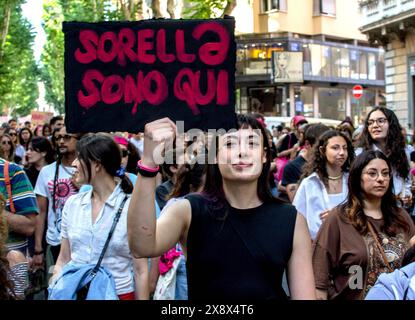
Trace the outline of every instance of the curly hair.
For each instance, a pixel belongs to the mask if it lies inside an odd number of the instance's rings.
[[[314,145],[311,151],[311,157],[310,161],[306,164],[304,168],[304,172],[302,178],[304,178],[310,175],[314,172],[316,172],[323,183],[328,188],[328,175],[326,166],[327,164],[326,152],[326,148],[330,139],[334,137],[342,137],[346,141],[347,145],[347,149],[348,155],[346,160],[342,167],[342,172],[348,172],[349,169],[354,159],[354,149],[352,144],[349,138],[343,133],[337,130],[328,130],[321,135],[318,140]]]
[[[386,139],[385,148],[383,151],[386,155],[392,166],[401,177],[405,179],[408,177],[410,169],[407,157],[405,151],[405,139],[401,133],[402,128],[394,112],[391,110],[384,107],[374,107],[368,114],[365,120],[364,128],[361,137],[361,142],[360,146],[365,150],[372,150],[375,141],[369,133],[368,122],[371,114],[376,111],[381,111],[387,119],[389,127]]]
[[[348,182],[348,188],[349,192],[348,199],[338,207],[342,218],[353,225],[357,231],[363,235],[368,232],[367,222],[367,218],[363,211],[364,207],[364,201],[366,197],[362,188],[361,179],[363,170],[372,160],[379,159],[384,160],[388,166],[391,173],[391,164],[387,157],[382,152],[370,150],[371,151],[365,151],[356,158],[351,167]],[[392,191],[393,183],[390,178],[388,188],[386,192],[382,197],[381,202],[381,209],[384,221],[383,231],[390,236],[395,236],[399,229],[409,231],[409,227],[402,215],[403,209],[398,207],[398,203]]]
[[[10,270],[8,261],[6,257],[6,253],[5,244],[8,234],[8,230],[6,221],[3,212],[5,205],[5,200],[4,196],[0,192],[0,254],[0,300],[15,300],[16,298],[14,291],[13,283],[10,281],[9,274]]]

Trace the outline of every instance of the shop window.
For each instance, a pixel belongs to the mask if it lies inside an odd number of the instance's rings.
[[[337,120],[344,120],[346,113],[346,89],[329,88],[318,88],[319,113],[320,118],[325,118]]]
[[[375,53],[368,53],[368,76],[369,80],[376,80],[376,57]]]
[[[314,117],[314,108],[313,89],[312,87],[304,86],[300,86],[302,87],[298,87],[294,88],[295,100],[295,109],[296,113],[300,113],[307,117]]]
[[[355,126],[363,123],[366,117],[369,112],[375,105],[375,97],[376,91],[368,89],[364,89],[362,97],[359,99],[354,98],[352,92],[350,92],[351,100],[351,108],[352,118]],[[352,89],[349,90],[352,91]]]
[[[368,73],[367,57],[367,53],[365,52],[360,52],[359,63],[359,78],[362,79],[367,79]]]
[[[355,79],[359,79],[359,51],[355,50],[350,50],[350,78]]]
[[[321,50],[321,45],[317,44],[310,44],[309,47],[310,47],[311,55],[311,63],[312,75],[315,76],[320,76],[321,74],[322,63],[321,58],[322,57]]]

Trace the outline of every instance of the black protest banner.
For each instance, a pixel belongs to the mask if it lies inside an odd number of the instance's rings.
[[[158,118],[168,117],[174,121],[182,120],[186,131],[191,128],[210,129],[229,129],[235,127],[235,53],[236,47],[234,37],[235,20],[231,16],[224,19],[198,20],[145,20],[134,22],[103,22],[95,23],[73,22],[63,22],[63,29],[65,40],[65,119],[68,132],[128,131],[133,133],[142,132],[145,124]]]

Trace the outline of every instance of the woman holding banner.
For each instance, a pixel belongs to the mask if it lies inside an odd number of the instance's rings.
[[[315,295],[311,259],[311,241],[304,218],[298,215],[294,207],[273,197],[270,192],[267,181],[270,164],[270,150],[265,130],[254,118],[242,115],[238,119],[238,130],[218,136],[215,140],[217,144],[216,155],[217,163],[208,165],[206,180],[203,192],[189,195],[167,207],[162,216],[156,221],[154,203],[154,191],[158,169],[153,157],[155,150],[159,151],[163,143],[174,138],[177,129],[174,123],[168,118],[157,120],[146,125],[143,157],[138,166],[138,171],[142,178],[137,180],[128,213],[128,238],[131,251],[134,257],[145,257],[158,256],[180,242],[187,258],[188,286],[189,300],[224,299],[286,299],[282,284],[283,271],[287,268],[290,293],[292,299],[314,299]]]

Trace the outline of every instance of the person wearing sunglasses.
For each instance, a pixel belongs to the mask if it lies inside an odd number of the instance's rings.
[[[15,153],[19,158],[23,159],[25,154],[25,148],[21,145],[19,140],[19,136],[16,130],[17,129],[10,128],[5,132],[8,134],[9,134],[14,144],[15,148]]]
[[[57,133],[55,141],[57,147],[58,157],[56,161],[42,168],[40,172],[36,183],[35,190],[39,206],[40,212],[35,231],[35,248],[33,262],[34,268],[43,268],[44,259],[46,250],[51,251],[54,263],[56,262],[60,249],[61,232],[61,222],[62,210],[64,205],[70,196],[78,193],[78,186],[74,183],[73,176],[75,169],[72,164],[76,157],[76,144],[80,137],[78,134],[71,134],[66,131],[66,127],[62,127]],[[47,248],[43,246],[42,241],[45,228],[46,228],[46,236]]]
[[[392,166],[389,160],[382,152],[370,150],[362,153],[354,160],[350,169],[348,181],[349,194],[345,202],[334,208],[323,223],[315,241],[313,257],[313,266],[316,286],[317,298],[321,299],[352,300],[364,299],[368,292],[375,283],[379,275],[384,272],[390,272],[401,267],[402,259],[409,246],[409,241],[415,233],[415,227],[412,221],[404,209],[398,206],[393,193],[392,172]]]
[[[12,138],[9,134],[4,134],[1,138],[1,144],[2,158],[11,162],[13,162],[20,165],[22,163],[22,159],[20,156],[16,155],[16,148]]]
[[[384,153],[389,160],[392,166],[393,186],[394,194],[400,198],[404,207],[409,208],[412,204],[411,181],[409,174],[410,172],[410,152],[406,145],[404,136],[402,134],[402,128],[397,117],[393,111],[384,107],[376,107],[369,112],[366,118],[362,134],[360,138],[361,143],[360,148],[356,149],[356,155],[360,154],[363,150],[378,150]]]

